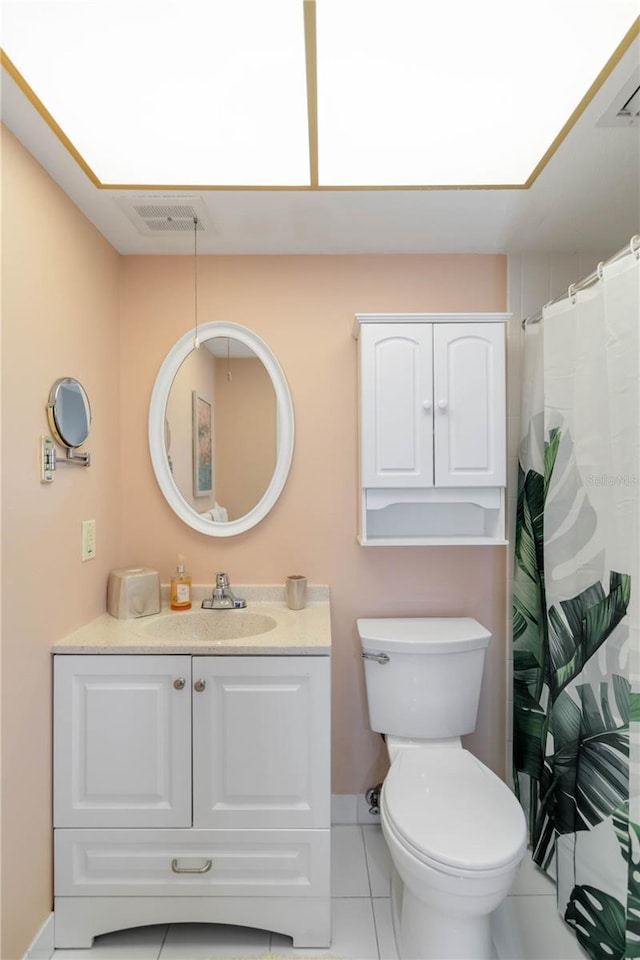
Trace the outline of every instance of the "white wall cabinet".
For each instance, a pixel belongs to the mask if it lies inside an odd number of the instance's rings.
[[[504,490],[506,483],[505,339],[503,330],[507,314],[469,314],[375,315],[357,315],[355,333],[359,340],[360,440],[360,542],[364,545],[434,543],[504,543]]]
[[[330,929],[329,849],[330,805],[329,657],[236,657],[56,655],[54,659],[54,706],[55,946],[60,947],[90,946],[94,935],[122,927],[155,922],[225,922],[257,926],[291,935],[296,946],[329,946]]]

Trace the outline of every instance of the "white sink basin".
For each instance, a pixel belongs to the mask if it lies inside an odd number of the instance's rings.
[[[278,624],[273,617],[263,614],[235,610],[231,611],[212,610],[208,611],[199,610],[172,613],[146,625],[143,630],[146,635],[162,640],[187,640],[207,642],[217,641],[221,642],[263,634],[275,628]]]

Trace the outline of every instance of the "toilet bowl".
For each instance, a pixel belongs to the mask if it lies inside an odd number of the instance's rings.
[[[522,808],[506,785],[474,756],[457,745],[450,748],[424,747],[398,750],[383,785],[381,797],[381,826],[397,877],[393,885],[393,917],[399,956],[417,960],[459,958],[478,960],[495,957],[489,917],[505,897],[517,873],[526,845],[526,829]]]
[[[401,960],[492,960],[496,955],[491,933],[491,915],[507,895],[526,849],[526,821],[520,804],[505,783],[461,745],[461,736],[475,729],[485,653],[491,634],[473,618],[385,618],[356,621],[362,645],[371,729],[384,733],[391,765],[381,791],[381,825],[393,864],[392,907],[397,950]]]

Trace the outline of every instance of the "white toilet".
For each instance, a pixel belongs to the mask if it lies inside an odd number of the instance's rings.
[[[385,734],[391,765],[381,792],[381,825],[394,867],[392,886],[393,920],[399,956],[405,960],[450,959],[485,960],[496,957],[491,931],[490,915],[504,899],[516,875],[526,847],[526,825],[522,808],[506,784],[461,745],[460,737],[475,728],[485,654],[491,634],[473,618],[408,618],[404,619],[358,619],[357,624],[362,646],[371,729]]]

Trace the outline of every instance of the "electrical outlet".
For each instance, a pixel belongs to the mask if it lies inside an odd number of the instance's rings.
[[[82,522],[82,561],[91,560],[95,558],[96,550],[96,520],[87,520]]]

